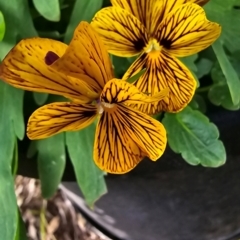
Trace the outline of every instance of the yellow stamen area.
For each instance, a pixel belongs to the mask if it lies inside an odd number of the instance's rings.
[[[162,49],[162,47],[156,39],[151,39],[148,43],[146,47],[144,49],[145,52],[148,53],[157,51],[161,51]]]
[[[101,114],[105,111],[103,110],[108,110],[109,108],[109,110],[114,108],[115,106],[115,104],[105,103],[106,102],[102,102],[98,103],[98,113]]]

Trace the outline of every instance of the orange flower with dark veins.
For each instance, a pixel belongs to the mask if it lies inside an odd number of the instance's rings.
[[[183,109],[191,100],[195,92],[196,86],[196,81],[190,71],[177,57],[185,57],[196,53],[210,46],[219,36],[222,28],[216,23],[208,21],[203,8],[199,6],[205,4],[208,0],[110,0],[113,6],[102,9],[95,16],[91,24],[101,36],[110,53],[114,55],[125,57],[130,57],[140,54],[136,61],[132,64],[123,77],[124,81],[146,67],[146,72],[133,84],[142,92],[153,95],[165,88],[170,88],[169,96],[158,102],[146,105],[134,105],[143,112],[150,114],[155,114],[161,111],[177,112]]]
[[[110,59],[106,49],[98,35],[88,23],[82,21],[76,29],[72,40],[69,46],[63,43],[54,40],[39,38],[24,39],[15,46],[4,59],[0,67],[0,78],[13,86],[26,90],[61,95],[69,99],[69,102],[55,102],[41,107],[32,114],[28,122],[27,134],[30,139],[43,139],[64,131],[76,131],[85,128],[98,119],[95,137],[93,158],[98,167],[107,172],[119,174],[130,171],[146,156],[155,161],[162,155],[166,147],[166,131],[161,123],[147,115],[129,106],[133,104],[147,104],[158,101],[166,97],[168,93],[167,89],[153,96],[149,96],[142,93],[133,84],[114,78]]]

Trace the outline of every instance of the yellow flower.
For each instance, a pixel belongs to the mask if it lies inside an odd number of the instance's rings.
[[[27,129],[27,134],[30,139],[42,139],[64,131],[74,131],[79,130],[91,124],[97,118],[99,119],[97,124],[94,147],[94,161],[100,169],[112,173],[124,173],[129,171],[133,168],[146,156],[155,162],[163,153],[166,146],[166,131],[161,123],[145,114],[128,106],[129,104],[146,103],[158,101],[167,95],[169,91],[165,90],[151,98],[142,93],[133,85],[125,81],[114,79],[111,62],[106,49],[97,34],[88,23],[82,21],[76,29],[72,40],[69,46],[54,40],[38,38],[25,39],[19,42],[4,59],[0,67],[0,78],[15,87],[31,91],[42,92],[61,95],[72,100],[68,102],[59,102],[48,104],[36,110],[29,119]]]
[[[123,77],[124,81],[146,67],[146,71],[134,84],[142,92],[154,94],[167,87],[170,89],[169,97],[157,103],[137,106],[140,110],[149,114],[154,114],[160,111],[176,112],[182,110],[191,100],[194,94],[196,87],[196,81],[187,67],[179,60],[175,57],[185,57],[196,53],[206,48],[214,42],[220,34],[221,28],[218,24],[208,21],[203,8],[195,3],[202,4],[208,2],[205,0],[111,0],[113,6],[102,9],[95,16],[91,24],[101,36],[110,53],[114,55],[128,57],[140,54],[136,61],[132,64]]]

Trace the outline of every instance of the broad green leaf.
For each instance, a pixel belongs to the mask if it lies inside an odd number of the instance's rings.
[[[220,38],[220,40],[224,42],[226,47],[232,52],[233,52],[239,49],[239,44],[240,34],[239,27],[240,11],[236,9],[233,8],[233,6],[238,4],[240,0],[210,0],[204,7],[205,11],[206,9],[207,16],[209,20],[214,21],[218,23],[222,26],[222,32]]]
[[[60,20],[60,16],[61,17],[59,0],[33,0],[33,3],[38,12],[45,18],[50,21],[54,21],[56,22]]]
[[[5,126],[2,130],[6,130],[5,127],[7,128],[11,128],[14,135],[19,138],[18,139],[22,140],[25,134],[25,126],[22,112],[23,108],[23,99],[24,91],[15,88],[1,81],[0,82],[1,104],[1,105],[5,105],[0,107],[0,114],[2,114],[2,118],[0,122],[1,126]],[[7,147],[9,143],[3,138],[2,137],[3,141],[2,143],[0,139],[0,146],[1,148],[1,144],[5,144],[6,148]],[[13,140],[11,149],[14,150],[15,142],[15,137]],[[5,135],[0,131],[1,134]]]
[[[5,33],[5,24],[4,17],[1,11],[0,12],[0,40],[1,42],[3,38]]]
[[[220,106],[220,105],[229,110],[236,110],[240,109],[240,102],[234,105],[231,96],[229,88],[227,84],[226,78],[221,70],[220,63],[216,62],[213,67],[211,72],[211,76],[213,80],[214,84],[213,85],[210,89],[208,93],[209,98],[212,103],[218,106]],[[240,77],[240,67],[239,69],[240,63],[240,52],[236,52],[236,54],[231,56],[229,59],[238,76]],[[236,89],[236,90],[240,96],[240,89]]]
[[[90,22],[93,17],[97,11],[101,9],[103,2],[103,0],[76,0],[73,10],[67,30],[65,35],[64,42],[69,43],[71,40],[75,29],[81,21],[85,21]]]
[[[11,171],[14,148],[17,137],[22,139],[24,135],[24,128],[22,112],[23,95],[23,91],[13,88],[0,80],[0,131],[2,138],[0,138],[0,150],[1,154],[0,161],[0,219],[1,239],[8,240],[13,240],[17,229],[17,206],[14,189],[14,183]],[[29,9],[27,0],[12,0],[10,1],[0,1],[0,10],[4,16],[6,27],[6,31],[3,39],[0,43],[0,58],[2,59],[15,44],[21,38],[36,36],[37,34],[34,28]]]
[[[209,119],[198,110],[193,110],[189,107],[186,107],[184,110],[176,114],[166,113],[163,120],[163,123],[166,128],[167,132],[168,142],[172,150],[177,153],[181,153],[182,157],[191,165],[201,165],[207,167],[218,167],[224,164],[226,160],[226,154],[225,149],[223,143],[219,139],[219,132],[217,127],[213,123],[209,122]]]
[[[74,132],[66,132],[66,141],[67,147],[75,172],[78,184],[85,198],[87,203],[91,206],[104,194],[107,192],[107,191],[104,179],[104,174],[95,164],[93,160],[93,149],[95,130],[95,124],[92,125],[80,131]]]
[[[240,81],[238,76],[237,73],[233,67],[226,54],[223,48],[223,47],[219,41],[216,41],[212,46],[217,58],[223,73],[226,79],[226,82],[228,86],[233,104],[233,105],[237,105],[240,101],[240,90],[239,92],[240,86]]]
[[[18,117],[16,119],[15,112],[16,104],[15,100],[22,101],[22,94],[18,94],[22,90],[15,89],[1,81],[0,82],[0,132],[2,137],[0,139],[0,153],[1,151],[0,160],[0,219],[1,239],[8,240],[14,239],[15,234],[17,227],[17,206],[14,188],[14,183],[12,173],[12,162],[16,139],[16,134],[14,125],[17,126]],[[17,130],[18,134],[22,136],[23,134],[18,128]]]
[[[38,159],[38,167],[39,175],[41,183],[42,194],[44,198],[49,198],[53,196],[57,189],[61,181],[65,166],[66,159],[65,150],[64,133],[61,133],[49,138],[41,140],[34,141],[32,142],[28,153],[28,157],[32,157],[38,151],[37,161]]]
[[[35,92],[33,94],[35,102],[40,106],[44,104],[47,100],[49,95],[45,93],[41,93]]]
[[[212,68],[213,64],[213,62],[212,61],[206,58],[200,58],[200,60],[196,63],[197,65],[197,72],[196,74],[199,80],[201,78],[204,76],[209,74]]]
[[[1,0],[0,3],[0,10],[1,10],[4,17],[6,26],[6,30],[4,38],[2,42],[0,42],[0,58],[2,59],[16,43],[17,42],[17,38],[25,38],[30,37],[37,36],[37,33],[34,27],[33,22],[31,17],[27,0],[20,0],[22,1],[17,0],[5,1]]]
[[[18,223],[17,229],[14,240],[27,240],[26,230],[25,225],[22,218],[21,213],[18,209],[18,221],[17,219]]]

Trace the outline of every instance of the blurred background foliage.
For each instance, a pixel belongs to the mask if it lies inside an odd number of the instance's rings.
[[[104,180],[104,173],[97,168],[92,160],[92,150],[95,124],[79,132],[63,133],[48,139],[30,142],[25,135],[25,125],[29,116],[37,107],[50,102],[65,100],[58,96],[36,93],[24,92],[0,81],[0,131],[1,135],[0,142],[0,219],[1,239],[10,240],[25,239],[21,216],[18,211],[14,191],[14,177],[17,171],[19,151],[24,151],[29,158],[37,158],[39,174],[42,185],[42,193],[45,198],[51,197],[56,190],[61,180],[65,167],[68,156],[73,165],[77,181],[87,203],[92,206],[97,199],[107,192]],[[218,129],[206,116],[209,111],[209,105],[213,104],[229,110],[239,110],[240,104],[240,0],[212,0],[204,7],[209,19],[222,24],[222,34],[218,41],[211,47],[195,55],[181,59],[189,67],[197,79],[199,86],[193,99],[189,106],[181,112],[176,114],[165,113],[155,117],[163,122],[167,130],[169,145],[175,153],[180,153],[185,161],[192,165],[201,165],[207,167],[218,167],[224,164],[226,160],[226,154],[224,145],[219,139]],[[54,39],[68,43],[70,42],[75,27],[83,20],[90,22],[95,13],[103,7],[111,5],[108,0],[0,0],[0,55],[1,61],[12,47],[21,39],[37,36]],[[135,58],[123,58],[111,56],[116,76],[120,78],[131,64]]]

